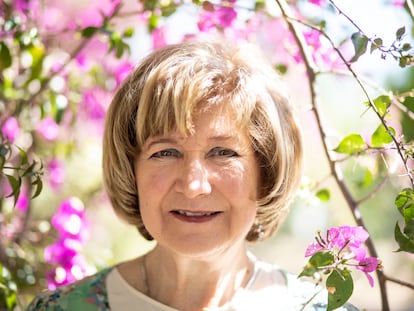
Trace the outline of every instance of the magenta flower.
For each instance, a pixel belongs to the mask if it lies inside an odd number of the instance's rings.
[[[373,272],[379,268],[380,268],[381,264],[380,260],[378,258],[372,257],[367,257],[358,262],[357,270],[358,269],[362,271],[363,271],[368,279],[370,286],[373,287],[374,285],[374,281],[372,277],[372,276],[368,273]]]
[[[234,3],[236,1],[229,1],[225,6],[220,5],[217,10],[213,7],[208,9],[209,10],[204,9],[199,15],[198,27],[201,32],[207,32],[212,29],[216,27],[223,29],[232,26],[233,22],[237,17],[237,13],[234,8],[229,6],[230,3]]]
[[[77,240],[65,239],[60,239],[52,245],[47,246],[44,250],[44,258],[45,262],[52,264],[59,264],[64,266],[71,262],[72,258],[77,254],[81,247],[81,243]]]
[[[114,69],[111,70],[113,71],[112,73],[114,76],[117,83],[117,87],[122,83],[130,72],[131,72],[134,67],[130,62],[126,61],[125,61],[116,65]]]
[[[62,202],[52,219],[52,224],[56,229],[59,235],[58,240],[53,244],[45,248],[44,253],[44,258],[45,262],[55,265],[53,269],[47,273],[48,289],[54,289],[59,286],[71,283],[86,276],[87,265],[86,260],[83,255],[79,253],[81,250],[87,227],[83,204],[77,197],[72,197]]]
[[[369,236],[368,232],[362,227],[358,226],[340,226],[338,227],[330,228],[327,232],[325,238],[318,234],[315,241],[308,246],[305,253],[305,257],[312,256],[321,251],[325,252],[329,252],[333,255],[334,259],[332,266],[338,267],[345,266],[353,266],[365,273],[371,286],[373,286],[373,278],[369,273],[381,268],[380,264],[380,260],[374,257],[366,257],[367,253],[364,244]]]
[[[16,209],[23,213],[26,213],[29,206],[29,197],[27,192],[26,189],[22,189],[17,200],[16,205]]]
[[[19,11],[23,13],[31,12],[31,14],[35,14],[36,11],[38,7],[39,0],[15,0],[13,1],[14,9],[17,11]]]
[[[47,141],[53,141],[57,139],[59,134],[59,127],[55,121],[52,117],[47,117],[40,121],[36,128],[36,131],[41,137]]]
[[[20,129],[17,118],[13,117],[9,117],[11,118],[7,119],[1,128],[1,130],[3,134],[5,139],[12,143],[13,143],[20,134]]]
[[[49,174],[48,175],[48,180],[50,185],[54,190],[58,190],[61,186],[65,180],[66,176],[65,171],[61,162],[55,158],[54,158],[46,165]]]
[[[103,120],[105,116],[106,109],[110,102],[110,98],[109,94],[102,89],[96,87],[84,92],[83,97],[83,101],[81,107],[82,111],[85,113],[87,118],[93,120]]]
[[[325,239],[318,239],[307,247],[305,254],[306,257],[314,255],[317,252],[323,250],[333,250],[342,251],[348,248],[353,254],[355,258],[360,259],[364,258],[366,252],[363,246],[369,235],[364,228],[360,227],[344,226],[336,227],[328,229],[327,235]]]
[[[400,7],[404,7],[405,3],[405,0],[394,0],[392,4],[392,5]]]
[[[52,218],[52,224],[56,229],[59,233],[62,238],[67,238],[82,241],[85,237],[87,227],[86,216],[85,218],[84,207],[82,201],[75,197],[71,197],[62,202],[59,208],[55,214]]]
[[[60,241],[46,248],[44,254],[45,262],[56,265],[52,270],[47,272],[46,277],[49,289],[53,290],[60,286],[72,283],[86,276],[87,265],[86,260],[83,255],[79,254],[76,250],[66,246],[66,245]]]
[[[321,5],[325,4],[326,0],[310,0],[310,3],[312,3],[318,6],[323,6]]]
[[[151,34],[152,38],[152,46],[154,50],[158,49],[167,45],[166,34],[166,28],[164,27],[158,27],[154,29]]]

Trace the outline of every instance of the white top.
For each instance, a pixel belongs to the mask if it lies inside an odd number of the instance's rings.
[[[299,279],[295,276],[287,273],[273,265],[266,263],[262,261],[256,260],[254,273],[245,288],[239,289],[231,301],[222,307],[205,309],[207,311],[268,311],[272,310],[291,311],[313,311],[326,310],[326,300],[327,294],[323,291],[311,299],[316,293],[320,292],[320,288],[310,282]],[[108,275],[106,279],[106,285],[110,309],[118,311],[131,310],[132,305],[135,310],[156,311],[179,311],[153,299],[138,291],[126,282],[119,272],[115,267]],[[359,310],[349,304],[336,310],[358,311]],[[305,308],[302,307],[306,304]]]

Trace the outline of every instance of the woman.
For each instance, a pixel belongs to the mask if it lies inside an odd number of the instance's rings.
[[[74,285],[64,287],[53,293],[42,294],[29,306],[29,310],[222,310],[326,310],[320,299],[326,296],[322,294],[311,299],[320,290],[311,283],[300,280],[271,265],[258,260],[246,250],[246,241],[252,242],[266,239],[274,233],[287,210],[290,201],[298,185],[301,173],[302,147],[298,127],[272,67],[262,62],[260,56],[246,47],[240,48],[218,43],[186,43],[167,47],[154,52],[144,59],[129,76],[115,95],[108,112],[104,137],[103,158],[104,180],[108,195],[116,212],[120,217],[136,227],[145,238],[157,242],[155,248],[143,256],[107,269]]]

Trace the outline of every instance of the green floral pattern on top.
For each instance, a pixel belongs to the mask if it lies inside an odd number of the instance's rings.
[[[26,310],[27,311],[65,311],[69,310],[90,311],[110,311],[107,292],[105,284],[106,277],[113,268],[106,268],[98,273],[75,283],[61,287],[52,292],[48,291],[40,294],[30,303]]]

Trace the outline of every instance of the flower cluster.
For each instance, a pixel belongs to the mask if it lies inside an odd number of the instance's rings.
[[[216,6],[209,2],[207,0],[203,6],[204,10],[201,11],[198,18],[198,27],[201,32],[206,32],[217,27],[221,29],[224,29],[231,26],[233,22],[237,17],[237,13],[233,6],[236,0],[231,0]]]
[[[71,197],[62,202],[59,208],[52,219],[52,224],[58,233],[58,238],[55,243],[45,248],[44,253],[45,262],[56,266],[47,274],[48,285],[49,289],[54,289],[59,286],[71,283],[84,277],[87,272],[86,266],[86,261],[83,255],[79,253],[85,240],[87,232],[87,223],[84,210],[85,211],[83,203],[77,197]]]
[[[332,254],[333,261],[327,266],[318,268],[324,269],[325,268],[330,269],[354,266],[365,273],[371,287],[374,285],[374,281],[372,277],[369,273],[381,268],[381,263],[379,259],[374,257],[367,257],[367,252],[364,246],[365,241],[368,239],[369,235],[365,229],[359,226],[341,226],[337,227],[331,228],[327,231],[325,238],[319,232],[314,242],[309,245],[306,250],[305,255],[307,257],[313,256],[319,252],[328,252]]]

